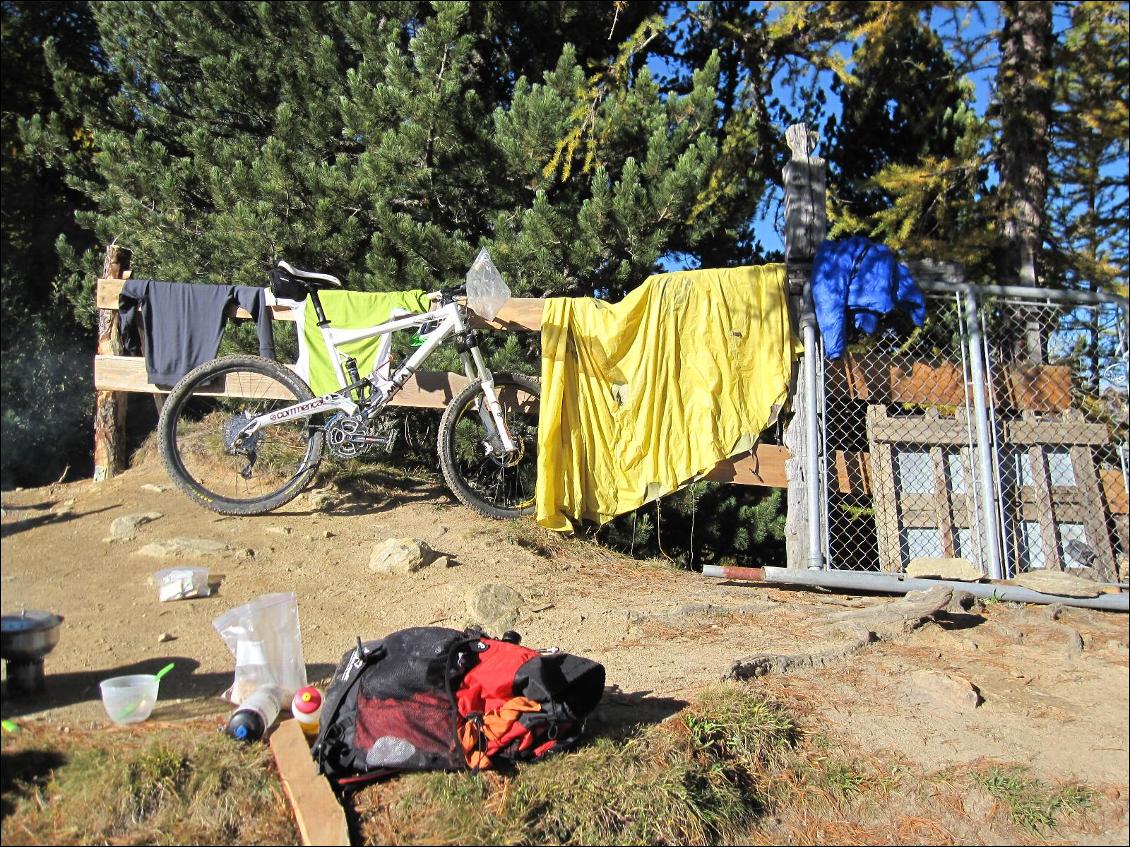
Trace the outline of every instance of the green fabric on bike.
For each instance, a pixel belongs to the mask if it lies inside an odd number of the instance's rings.
[[[720,460],[751,450],[786,399],[794,361],[800,347],[790,327],[785,266],[769,265],[654,275],[615,304],[589,298],[547,298],[543,312],[536,520],[551,530],[568,531],[576,521],[604,522],[670,492],[714,467]]]
[[[393,292],[323,291],[318,294],[331,329],[361,329],[375,326],[390,319],[394,309],[402,309],[412,313],[426,312],[431,305],[424,290]],[[299,358],[297,372],[306,380],[316,397],[340,389],[336,368],[327,349],[312,306],[308,299],[304,304]],[[338,345],[339,354],[352,356],[357,360],[359,374],[364,377],[372,371],[381,337],[375,336],[361,340]]]

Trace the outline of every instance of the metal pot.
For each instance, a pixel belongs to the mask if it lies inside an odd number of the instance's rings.
[[[6,615],[0,618],[0,657],[7,661],[7,676],[10,693],[33,693],[43,690],[44,682],[43,659],[57,644],[63,617],[53,613],[41,611],[25,611],[18,615]]]

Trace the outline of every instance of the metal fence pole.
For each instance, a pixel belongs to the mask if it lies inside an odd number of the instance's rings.
[[[983,561],[987,562],[990,579],[1002,580],[1002,569],[994,467],[991,445],[986,397],[987,386],[983,359],[982,332],[976,294],[971,290],[966,290],[965,295],[967,334],[977,434],[980,470],[981,504],[983,521],[982,546]]]
[[[809,542],[808,547],[808,568],[812,570],[824,570],[823,548],[821,534],[821,475],[820,466],[817,367],[818,350],[815,315],[811,306],[810,282],[806,286],[805,302],[806,307],[802,322],[802,332],[805,360],[807,404],[806,413],[807,459],[807,471],[806,476]]]

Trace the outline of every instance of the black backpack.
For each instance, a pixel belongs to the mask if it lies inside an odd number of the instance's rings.
[[[505,640],[491,639],[478,630],[460,631],[436,626],[399,630],[378,641],[360,642],[343,656],[326,693],[319,733],[312,752],[320,771],[341,789],[400,771],[476,769],[490,766],[496,760],[530,760],[575,746],[581,737],[585,720],[602,697],[605,678],[604,666],[587,659],[554,650],[537,651],[519,645],[516,633]]]

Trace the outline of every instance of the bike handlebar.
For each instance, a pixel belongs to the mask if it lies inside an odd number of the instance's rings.
[[[440,289],[436,291],[428,293],[427,298],[434,302],[438,301],[441,305],[453,302],[459,297],[466,296],[466,285],[459,285]]]

